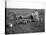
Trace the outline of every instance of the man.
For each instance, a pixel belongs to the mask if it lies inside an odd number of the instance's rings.
[[[40,21],[39,20],[39,13],[36,11],[35,10],[32,14],[34,20]]]

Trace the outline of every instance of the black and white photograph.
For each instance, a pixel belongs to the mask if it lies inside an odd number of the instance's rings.
[[[19,6],[18,8],[13,8],[17,6],[15,5],[16,3],[14,3],[15,1],[14,0],[11,0],[12,2],[10,3],[10,0],[9,0],[9,3],[7,3],[7,1],[5,1],[5,34],[25,34],[25,33],[41,33],[41,32],[45,32],[45,9],[43,9],[41,8],[41,9],[34,9],[32,8],[31,10],[30,8],[20,8]],[[13,4],[13,7],[12,7],[12,4]],[[10,4],[11,6],[9,6]],[[8,7],[10,7],[9,9]],[[9,5],[6,4],[9,4]],[[14,1],[14,2],[13,1]],[[13,2],[13,3],[12,3]],[[13,3],[14,3],[14,4]],[[15,5],[15,6],[14,5]],[[7,7],[8,6],[8,7]],[[12,7],[12,8],[11,8]]]
[[[8,34],[12,34],[25,33],[33,33],[40,32],[44,32],[44,23],[45,25],[44,18],[45,18],[44,15],[45,17],[44,13],[44,9],[14,9],[6,8],[6,17],[5,30],[6,32],[4,33]]]

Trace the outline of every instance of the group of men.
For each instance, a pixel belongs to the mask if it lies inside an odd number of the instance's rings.
[[[11,14],[12,16],[10,18],[12,21],[13,19],[16,20],[15,22],[16,22],[16,24],[19,24],[19,23],[35,22],[35,19],[37,21],[41,20],[39,19],[39,14],[38,11],[34,11],[33,13],[27,16],[27,17],[21,16],[21,15],[17,17],[16,17],[16,14],[13,13]],[[13,16],[12,14],[14,14]],[[10,24],[12,26],[12,24]],[[14,18],[15,18],[15,19]]]
[[[22,22],[27,23],[29,21],[30,22],[34,21],[35,23],[35,19],[37,21],[41,20],[39,19],[39,15],[38,11],[34,11],[33,13],[25,17],[26,16],[21,16],[21,15],[17,17],[18,19],[17,23],[18,22]]]

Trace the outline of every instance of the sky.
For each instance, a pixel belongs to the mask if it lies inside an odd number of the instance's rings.
[[[44,0],[6,0],[7,4],[6,2],[6,8],[44,8]]]

